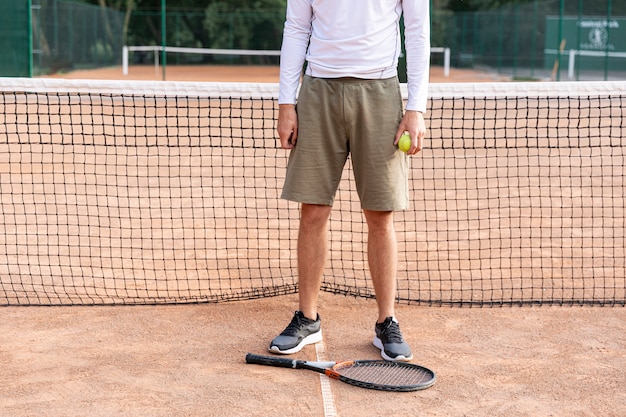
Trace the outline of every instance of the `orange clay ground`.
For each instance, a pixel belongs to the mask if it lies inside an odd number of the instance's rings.
[[[387,393],[362,389],[330,380],[331,394],[323,390],[319,374],[308,371],[273,368],[244,364],[246,352],[264,353],[270,339],[286,325],[297,306],[297,296],[289,295],[266,299],[218,304],[116,307],[0,307],[0,417],[45,416],[135,416],[139,417],[174,416],[387,416],[564,417],[581,416],[621,417],[626,416],[626,309],[621,307],[529,307],[469,308],[398,306],[397,312],[404,334],[416,354],[413,361],[435,369],[439,379],[431,389],[410,393]],[[326,358],[335,360],[379,358],[371,343],[376,312],[375,301],[323,294],[320,303]],[[168,68],[168,80],[277,82],[276,67],[254,67],[251,72],[220,67]],[[432,82],[465,82],[498,81],[497,76],[453,69],[450,78],[442,78],[440,69],[433,68]],[[64,74],[68,78],[123,79],[120,68]],[[132,68],[127,79],[156,79],[153,67]],[[314,360],[317,353],[310,345],[293,357]]]

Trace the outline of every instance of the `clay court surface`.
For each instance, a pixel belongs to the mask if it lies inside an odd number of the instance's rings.
[[[626,412],[626,311],[625,307],[521,307],[465,308],[399,305],[397,311],[404,334],[414,351],[414,362],[430,367],[437,373],[437,383],[427,390],[409,393],[388,393],[367,390],[328,380],[314,372],[248,365],[243,362],[247,352],[264,354],[269,341],[287,324],[298,304],[295,294],[257,300],[222,303],[161,306],[0,307],[0,416],[327,416],[625,416]],[[375,301],[323,293],[320,304],[324,335],[323,352],[310,345],[293,358],[315,360],[321,353],[329,360],[376,359],[380,356],[371,343],[376,312]],[[257,67],[250,72],[221,67],[167,68],[168,81],[194,81],[277,82],[277,67]],[[64,74],[69,78],[158,80],[154,67],[132,68],[128,76],[123,78],[120,68]],[[431,82],[471,82],[502,81],[495,75],[453,69],[450,78],[443,78],[440,69],[434,68]]]

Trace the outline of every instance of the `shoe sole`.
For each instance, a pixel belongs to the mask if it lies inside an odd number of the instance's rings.
[[[373,344],[376,348],[380,349],[380,352],[383,359],[387,361],[394,361],[407,362],[412,360],[413,359],[413,355],[412,354],[408,357],[407,357],[403,355],[399,355],[394,358],[393,358],[389,356],[385,353],[384,346],[381,340],[376,336],[374,339]]]
[[[282,354],[286,355],[291,354],[298,352],[303,349],[303,347],[310,344],[314,344],[322,341],[322,333],[321,328],[318,332],[311,334],[303,339],[299,344],[292,348],[284,350],[280,350],[278,347],[274,345],[270,346],[268,350],[273,353]]]

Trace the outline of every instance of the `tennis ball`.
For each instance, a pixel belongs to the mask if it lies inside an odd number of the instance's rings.
[[[410,149],[411,145],[411,140],[410,135],[406,132],[401,135],[401,136],[398,142],[398,148],[402,151],[406,153]]]

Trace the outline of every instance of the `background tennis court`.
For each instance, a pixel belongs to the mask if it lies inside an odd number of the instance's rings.
[[[7,383],[0,388],[0,407],[13,415],[324,415],[324,404],[318,375],[304,372],[266,369],[243,364],[245,352],[263,352],[269,339],[285,324],[296,304],[293,294],[280,297],[234,303],[180,306],[3,308],[4,319],[1,324],[0,374]],[[339,415],[492,415],[512,416],[565,415],[623,415],[626,410],[626,398],[622,390],[626,363],[626,314],[622,308],[537,308],[465,309],[400,305],[399,313],[406,336],[416,352],[416,361],[435,369],[440,379],[434,388],[415,394],[383,394],[332,383],[335,407]],[[324,323],[326,353],[332,359],[377,357],[377,351],[370,346],[375,308],[373,301],[324,294],[321,311]],[[316,351],[308,348],[297,357],[314,359]]]

